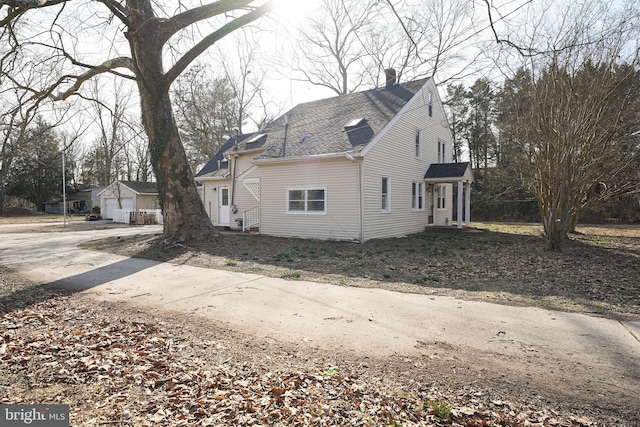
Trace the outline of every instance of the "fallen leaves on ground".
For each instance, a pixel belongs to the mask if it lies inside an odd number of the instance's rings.
[[[368,426],[404,425],[429,426],[577,426],[598,425],[588,419],[559,414],[549,409],[529,408],[508,402],[485,399],[483,394],[464,390],[451,394],[432,385],[410,390],[387,389],[379,378],[371,378],[347,367],[334,366],[270,367],[271,356],[266,352],[257,364],[254,357],[246,360],[227,353],[226,343],[195,336],[173,335],[163,327],[163,323],[146,321],[138,316],[127,317],[126,312],[108,316],[109,310],[97,312],[84,304],[81,296],[53,295],[31,304],[7,311],[0,320],[0,403],[70,403],[72,425],[200,426],[221,425],[335,425]]]

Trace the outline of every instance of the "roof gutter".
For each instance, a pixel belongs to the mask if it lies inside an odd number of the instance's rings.
[[[347,159],[351,160],[347,155],[352,157],[354,156],[348,153],[343,152],[341,153],[334,153],[328,154],[314,155],[299,157],[276,158],[260,159],[256,159],[252,160],[252,164],[268,164],[287,163],[291,163],[303,161],[323,160],[347,158]]]

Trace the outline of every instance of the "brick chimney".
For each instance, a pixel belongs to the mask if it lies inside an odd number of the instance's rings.
[[[386,87],[388,87],[392,86],[397,83],[396,82],[396,73],[395,69],[391,68],[387,68],[389,69],[385,69],[386,81]]]

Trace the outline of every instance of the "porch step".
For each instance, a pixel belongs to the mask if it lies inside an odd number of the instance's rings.
[[[259,227],[252,227],[248,230],[243,231],[235,227],[225,226],[215,226],[216,231],[220,232],[221,234],[232,235],[259,235]]]

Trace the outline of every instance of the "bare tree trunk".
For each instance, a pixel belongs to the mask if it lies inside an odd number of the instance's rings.
[[[0,216],[3,216],[4,214],[4,205],[6,194],[5,190],[4,185],[0,185]]]
[[[143,120],[150,138],[149,142],[151,155],[151,160],[157,180],[161,207],[166,220],[164,233],[167,237],[181,241],[203,239],[214,233],[214,229],[206,214],[195,185],[195,181],[179,136],[177,126],[173,118],[168,91],[159,99],[154,99],[148,94],[142,96]]]
[[[165,220],[164,236],[179,241],[208,239],[215,233],[213,225],[209,220],[197,191],[193,174],[189,166],[184,148],[180,139],[178,128],[173,116],[168,86],[163,75],[162,46],[157,42],[163,38],[158,35],[157,20],[148,1],[128,0],[136,14],[132,18],[129,36],[131,50],[135,53],[137,80],[140,94],[142,113],[142,121],[149,139],[149,148],[152,164],[157,180],[160,204]]]

